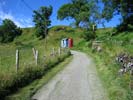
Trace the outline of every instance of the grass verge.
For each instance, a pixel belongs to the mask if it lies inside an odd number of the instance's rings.
[[[123,76],[119,76],[118,73],[119,67],[113,59],[107,54],[93,54],[93,57],[96,63],[97,70],[104,86],[106,89],[108,93],[108,95],[110,99],[111,100],[132,100],[133,96],[133,91],[131,91],[129,87],[130,77],[129,73],[124,74]]]
[[[18,90],[18,89],[23,87],[29,84],[35,80],[35,79],[39,79],[40,78],[44,75],[50,70],[56,66],[54,65],[58,65],[59,63],[64,61],[65,59],[66,58],[70,56],[70,53],[65,53],[67,54],[63,54],[62,56],[51,59],[44,63],[42,60],[42,64],[40,61],[40,64],[37,66],[31,65],[33,66],[28,66],[22,70],[18,71],[17,73],[7,74],[8,75],[4,74],[0,74],[0,99],[3,100],[4,100],[5,97],[9,95]]]
[[[7,97],[6,96],[6,100],[30,100],[31,96],[40,88],[44,85],[52,78],[59,72],[71,61],[72,57],[71,55],[70,57],[65,59],[65,61],[59,64],[53,68],[48,71],[41,79],[38,79],[33,82],[29,85],[19,90],[14,94]]]
[[[105,39],[102,38],[104,37],[98,37],[100,41],[103,41],[102,46],[102,52],[92,52],[91,47],[91,41],[88,41],[88,42],[84,40],[80,41],[80,43],[73,49],[76,49],[86,53],[91,56],[94,60],[96,64],[96,68],[100,78],[106,90],[110,100],[132,100],[133,96],[133,90],[131,90],[130,85],[133,80],[132,81],[133,77],[128,72],[121,76],[118,73],[120,67],[115,60],[116,56],[121,53],[124,52],[125,52],[131,55],[133,54],[132,36],[133,36],[132,32],[127,34],[123,33],[120,34],[112,37],[109,37],[103,34]]]

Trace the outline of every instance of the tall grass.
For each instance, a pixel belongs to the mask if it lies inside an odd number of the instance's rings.
[[[13,92],[14,91],[18,90],[17,89],[22,87],[30,83],[34,80],[42,77],[47,72],[56,65],[61,62],[65,60],[64,59],[70,55],[70,53],[66,54],[61,56],[62,57],[57,57],[53,59],[51,59],[44,63],[42,61],[38,66],[30,65],[32,66],[27,66],[27,67],[20,70],[18,71],[20,72],[8,74],[4,73],[5,74],[0,74],[0,98],[1,100],[5,98],[4,97]]]
[[[10,95],[5,98],[5,100],[30,100],[31,98],[38,90],[39,89],[43,86],[49,82],[47,81],[49,81],[58,73],[63,69],[64,69],[67,64],[72,60],[72,56],[71,56],[67,58],[66,57],[65,61],[62,62],[57,65],[51,69],[40,79],[38,79],[34,81],[30,84],[25,87],[20,89],[16,92],[15,93]]]
[[[131,55],[133,55],[133,47],[132,43],[133,39],[133,32],[127,33],[122,33],[118,35],[114,36],[113,37],[107,34],[108,32],[108,30],[97,30],[101,33],[97,33],[97,37],[96,40],[98,40],[102,41],[102,48],[103,48],[102,52],[92,52],[91,47],[91,41],[87,42],[88,41],[83,40],[79,42],[80,48],[78,45],[74,48],[80,50],[87,53],[87,54],[92,56],[96,64],[96,67],[103,84],[108,93],[110,100],[132,100],[133,96],[133,90],[130,89],[129,84],[131,80],[132,76],[128,73],[126,73],[122,76],[119,76],[118,71],[120,68],[120,67],[115,60],[115,57],[122,52],[125,52]],[[110,29],[109,32],[111,32]]]
[[[116,62],[115,61],[115,55],[112,53],[111,52],[107,53],[103,52],[104,53],[98,54],[99,53],[93,54],[93,58],[94,57],[96,63],[97,71],[98,71],[101,78],[103,82],[104,87],[107,89],[110,100],[132,100],[132,93],[129,87],[130,79],[130,75],[131,74],[127,73],[122,76],[119,76],[118,71],[120,68]]]

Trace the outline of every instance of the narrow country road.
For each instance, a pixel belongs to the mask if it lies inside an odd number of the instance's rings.
[[[73,60],[64,68],[64,70],[59,73],[50,81],[37,92],[32,98],[32,100],[108,100],[108,98],[104,89],[98,77],[95,66],[93,63],[92,59],[90,58],[85,54],[80,52],[74,51],[72,51],[73,56]]]

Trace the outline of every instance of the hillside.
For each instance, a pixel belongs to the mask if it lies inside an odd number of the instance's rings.
[[[20,51],[20,66],[24,66],[24,64],[28,64],[26,65],[33,63],[32,61],[34,60],[32,52],[32,48],[34,47],[35,48],[39,51],[39,57],[42,58],[50,54],[53,48],[55,48],[56,51],[60,46],[60,42],[62,38],[68,38],[70,37],[74,39],[74,45],[76,45],[80,39],[79,36],[82,32],[79,28],[79,30],[73,29],[69,27],[63,26],[61,26],[66,28],[62,30],[58,30],[61,28],[59,26],[53,27],[49,30],[49,33],[45,42],[45,39],[40,40],[34,35],[34,31],[35,32],[33,28],[27,28],[23,29],[23,32],[21,36],[17,37],[14,41],[14,42],[6,44],[1,44],[0,47],[1,62],[0,66],[1,70],[5,71],[14,70],[15,68],[15,59],[14,61],[16,49],[19,49]],[[6,63],[7,62],[9,63]]]
[[[56,65],[60,62],[62,62],[68,55],[69,57],[68,53],[67,55],[63,53],[59,56],[57,55],[59,47],[60,47],[60,42],[62,38],[66,38],[68,37],[75,38],[73,39],[78,41],[81,39],[78,37],[74,37],[76,33],[76,35],[78,35],[82,32],[79,28],[79,30],[73,29],[69,27],[63,26],[55,26],[57,27],[52,27],[49,31],[49,33],[46,39],[39,40],[39,39],[35,37],[34,32],[34,28],[27,28],[23,29],[23,31],[22,35],[16,38],[12,43],[4,44],[0,44],[0,71],[1,69],[0,78],[0,90],[2,90],[2,91],[0,93],[0,97],[2,100],[3,95],[5,95],[11,92],[12,91],[16,91],[17,88],[22,87],[30,83],[37,78],[41,77],[42,76],[50,69]],[[33,48],[37,49],[39,54],[38,59],[38,67],[36,67],[36,63],[34,58],[32,48]],[[18,72],[16,72],[16,59],[15,61],[16,52],[17,48],[19,51],[19,65]],[[56,53],[56,57],[52,57],[51,54],[53,52],[53,48]],[[2,89],[6,89],[5,88],[10,90],[4,90]],[[61,29],[62,30],[59,29],[63,27],[63,30]],[[6,92],[2,92],[3,91],[5,91]]]
[[[121,67],[119,65],[115,60],[117,55],[121,53],[127,53],[132,56],[133,54],[133,32],[125,32],[117,34],[112,36],[112,28],[102,29],[98,29],[96,33],[96,41],[101,41],[102,43],[101,44],[102,50],[101,52],[97,52],[92,50],[92,41],[86,41],[82,38],[83,30],[81,29],[73,28],[66,26],[54,26],[49,29],[49,33],[46,39],[39,40],[39,39],[35,37],[34,32],[34,28],[24,28],[23,30],[23,34],[15,39],[14,42],[6,44],[0,44],[0,59],[1,63],[0,64],[1,74],[4,73],[9,73],[6,75],[10,75],[15,69],[15,55],[16,49],[20,49],[20,67],[22,68],[26,66],[31,66],[35,64],[33,55],[32,50],[33,47],[37,49],[39,52],[39,59],[44,59],[44,56],[49,56],[54,47],[56,51],[60,46],[60,40],[63,38],[73,38],[74,42],[74,47],[71,49],[78,50],[79,50],[86,53],[90,56],[92,56],[96,64],[97,70],[105,88],[107,89],[107,92],[110,98],[110,100],[131,100],[132,96],[132,91],[129,86],[131,86],[130,83],[132,83],[131,77],[132,77],[129,73],[129,72],[126,73],[121,76],[118,75],[118,72]]]

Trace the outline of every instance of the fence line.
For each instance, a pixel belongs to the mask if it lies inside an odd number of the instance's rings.
[[[4,54],[2,55],[0,55],[0,70],[8,70],[13,69],[11,70],[16,70],[17,73],[18,71],[21,67],[22,66],[27,66],[29,63],[29,65],[34,64],[37,66],[39,62],[39,60],[43,60],[43,61],[47,59],[46,58],[49,58],[50,57],[51,60],[51,57],[56,57],[60,56],[68,50],[65,50],[66,48],[65,49],[61,48],[60,47],[56,49],[53,47],[50,53],[50,56],[46,56],[45,55],[45,59],[44,59],[44,55],[42,59],[39,52],[39,51],[34,48],[26,50],[23,49],[21,50],[22,49],[18,50],[17,48],[16,52],[16,54],[13,55],[12,53],[11,56],[4,56]],[[15,52],[11,51],[11,52],[15,53]],[[11,66],[15,66],[14,68]],[[6,53],[5,55],[7,55]],[[9,69],[6,69],[7,68]]]

